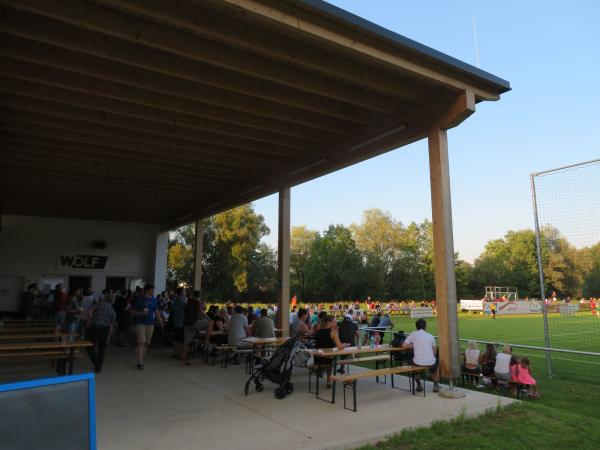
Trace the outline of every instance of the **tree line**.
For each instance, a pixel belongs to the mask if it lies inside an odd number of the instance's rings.
[[[302,226],[291,227],[291,293],[303,301],[330,301],[365,298],[426,300],[435,298],[432,223],[426,220],[405,225],[380,209],[364,210],[361,223],[348,226],[332,225],[321,232]],[[277,275],[277,251],[261,240],[271,232],[261,216],[255,212],[251,203],[203,220],[202,290],[204,299],[218,301],[226,300],[272,302],[276,299]],[[454,255],[458,298],[483,298],[485,286],[492,285],[517,288],[520,297],[540,298],[535,234],[532,230],[508,231],[502,239],[490,240],[479,257],[471,264]],[[553,228],[547,226],[542,233],[542,253],[547,293],[555,292],[559,297],[600,296],[600,245],[577,250]],[[193,286],[195,226],[191,224],[171,232],[168,257],[168,285],[172,288],[182,283]]]

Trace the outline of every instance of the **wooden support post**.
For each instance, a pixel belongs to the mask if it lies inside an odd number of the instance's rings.
[[[277,305],[278,309],[277,316],[277,326],[282,329],[282,336],[289,336],[289,313],[290,291],[290,188],[284,188],[279,191],[278,230],[278,275],[277,298]]]
[[[446,379],[458,379],[460,374],[456,286],[451,201],[447,137],[447,131],[436,127],[430,130],[428,134],[432,208],[436,295],[440,367],[440,375]]]
[[[203,245],[203,240],[204,230],[203,223],[201,219],[197,219],[195,226],[195,235],[194,258],[194,273],[193,288],[196,290],[201,292],[202,276],[202,267]]]

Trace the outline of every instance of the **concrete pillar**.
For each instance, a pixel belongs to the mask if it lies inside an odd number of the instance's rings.
[[[440,373],[443,378],[450,379],[460,378],[457,302],[454,255],[452,217],[447,136],[446,130],[435,128],[430,131],[428,136],[432,207],[436,295],[438,323],[438,339],[440,362]]]
[[[196,290],[201,292],[202,274],[202,267],[203,245],[203,238],[204,230],[203,223],[201,219],[196,219],[195,235],[194,258],[194,271],[193,288]]]
[[[289,336],[289,313],[290,291],[290,188],[286,188],[279,191],[278,228],[278,270],[277,303],[278,310],[277,319],[277,326],[282,329],[282,336]]]
[[[155,257],[153,283],[155,287],[155,292],[159,293],[162,291],[166,290],[167,265],[168,247],[168,231],[158,233],[156,238]]]

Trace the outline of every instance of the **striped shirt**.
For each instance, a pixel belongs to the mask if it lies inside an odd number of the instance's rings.
[[[114,309],[111,303],[104,301],[100,301],[96,306],[93,312],[92,317],[92,321],[95,325],[100,326],[108,326],[112,325],[116,317]]]

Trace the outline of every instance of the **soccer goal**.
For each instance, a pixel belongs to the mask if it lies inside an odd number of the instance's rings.
[[[595,374],[600,373],[600,360],[593,356],[600,353],[600,317],[598,304],[600,297],[600,159],[530,174],[531,181],[540,285],[540,297],[543,301],[545,348],[559,348],[577,352],[570,355],[552,356],[550,351],[545,353],[550,376],[585,378],[597,382]]]

